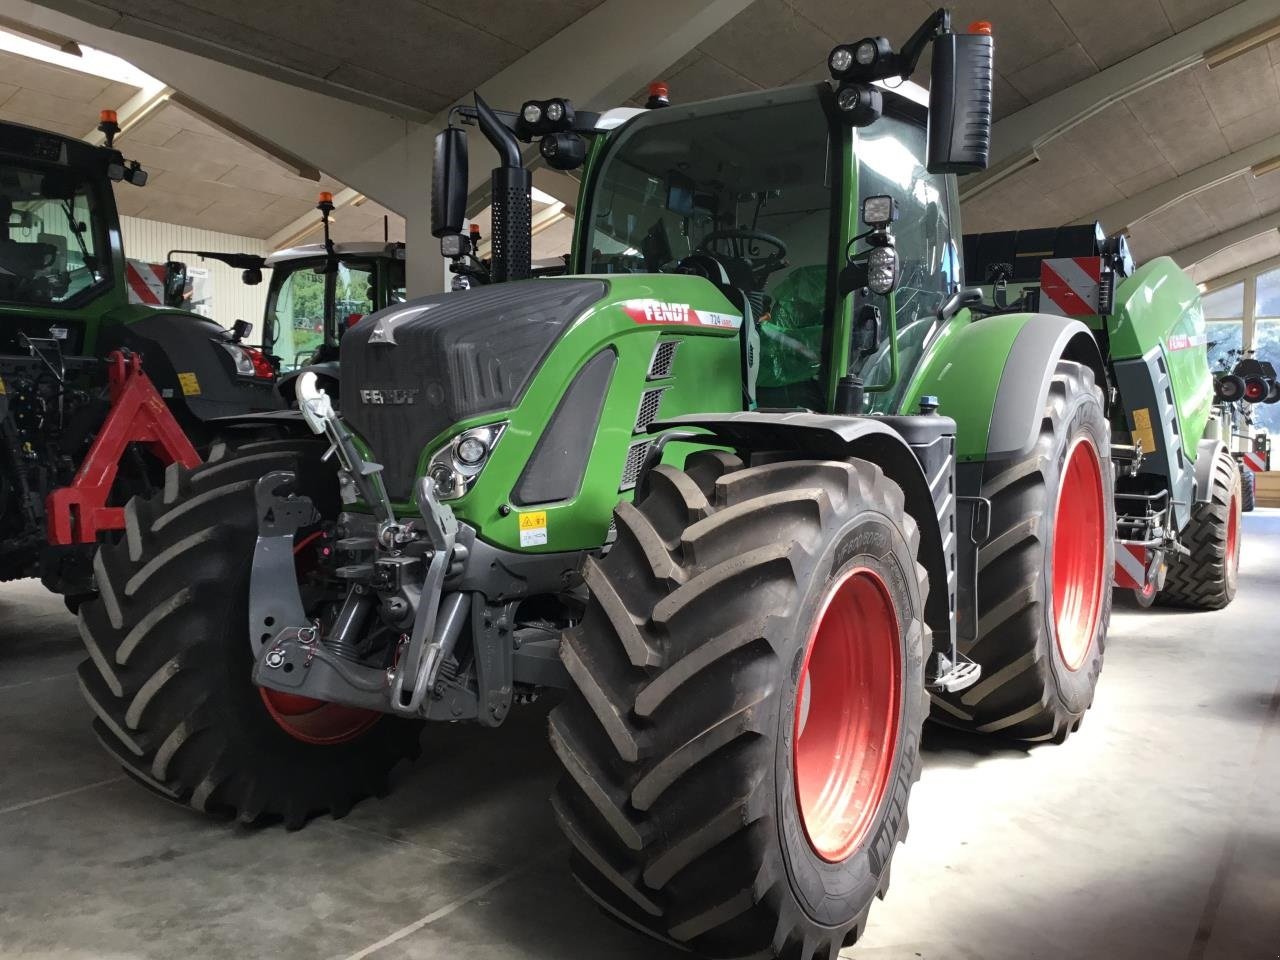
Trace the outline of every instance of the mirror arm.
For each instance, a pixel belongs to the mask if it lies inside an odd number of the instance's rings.
[[[952,294],[939,308],[936,314],[938,321],[944,323],[957,314],[962,308],[982,303],[982,292],[980,287],[964,287]]]
[[[913,74],[927,45],[937,37],[948,32],[950,28],[950,11],[939,7],[912,35],[903,45],[902,49],[896,56],[897,75],[905,81]]]

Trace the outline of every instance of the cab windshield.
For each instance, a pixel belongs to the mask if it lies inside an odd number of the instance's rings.
[[[0,301],[39,306],[56,306],[83,299],[85,292],[109,283],[109,271],[102,260],[104,232],[96,197],[87,180],[71,169],[42,167],[0,160]]]
[[[808,86],[666,108],[643,116],[620,132],[604,158],[590,192],[589,231],[582,264],[586,273],[689,272],[707,276],[733,298],[739,291],[764,335],[772,313],[815,315],[819,325],[829,312],[833,195],[838,186],[831,128],[817,87]],[[764,393],[777,377],[769,375],[770,344],[762,343],[760,404],[774,402]],[[805,347],[805,362],[820,365],[820,351]],[[804,397],[810,406],[821,398]]]
[[[325,259],[319,258],[282,262],[273,268],[268,293],[264,350],[281,358],[281,370],[288,371],[303,366],[326,344],[325,319]],[[335,288],[335,315],[340,331],[386,303],[404,300],[403,261],[396,261],[383,303],[379,303],[377,287],[378,279],[376,264],[371,261],[342,261],[338,264]]]

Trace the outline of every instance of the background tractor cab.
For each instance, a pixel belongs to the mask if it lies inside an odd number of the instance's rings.
[[[276,409],[281,405],[274,388],[274,371],[253,364],[217,323],[189,312],[131,303],[113,183],[143,187],[148,177],[137,162],[127,161],[113,144],[119,129],[114,111],[103,111],[99,128],[106,136],[105,147],[18,124],[0,123],[0,580],[42,573],[47,584],[61,592],[82,593],[89,589],[89,561],[99,530],[119,529],[126,494],[147,490],[167,462],[199,462],[193,449],[213,435],[210,421],[221,416]]]
[[[251,285],[263,282],[263,269],[271,270],[261,330],[261,353],[279,375],[277,383],[283,401],[293,403],[295,379],[304,369],[316,372],[331,395],[338,396],[338,347],[344,331],[368,314],[405,300],[405,244],[398,242],[334,242],[329,235],[332,194],[322,192],[318,204],[324,230],[324,242],[279,250],[265,257],[254,254],[171,250],[166,265],[166,303],[180,303],[186,287],[187,265],[174,257],[181,253],[219,261],[243,271],[242,280]],[[230,334],[237,342],[250,336],[252,325],[239,320]]]

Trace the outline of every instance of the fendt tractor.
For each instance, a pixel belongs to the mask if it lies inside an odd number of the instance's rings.
[[[188,264],[174,258],[179,253],[220,261],[242,271],[246,284],[261,283],[263,269],[271,270],[263,317],[261,349],[280,373],[277,385],[285,402],[294,403],[296,380],[305,371],[315,372],[322,388],[337,402],[340,383],[337,362],[340,340],[345,331],[369,313],[405,301],[405,244],[397,242],[334,242],[330,234],[330,215],[334,208],[332,193],[321,192],[318,203],[323,231],[323,242],[282,249],[266,256],[236,252],[171,250],[166,266],[165,297],[169,306],[181,306],[187,284]]]
[[[1077,316],[1033,311],[964,286],[955,175],[984,169],[990,142],[993,40],[987,23],[956,34],[939,10],[898,51],[878,36],[834,48],[827,81],[660,109],[589,112],[555,97],[500,114],[478,96],[437,139],[433,186],[436,235],[456,237],[464,222],[468,120],[495,146],[491,284],[394,306],[362,319],[342,338],[343,412],[304,374],[292,427],[260,418],[197,469],[172,468],[163,492],[131,502],[126,540],[99,550],[99,597],[81,610],[89,657],[79,672],[102,739],[137,780],[197,810],[295,826],[385,789],[391,766],[417,751],[420,721],[470,721],[495,728],[543,690],[561,690],[548,730],[564,774],[551,800],[583,889],[626,924],[706,956],[832,957],[859,934],[905,831],[925,718],[1026,741],[1062,741],[1082,723],[1102,666],[1117,540],[1143,551],[1139,575],[1181,604],[1219,607],[1235,590],[1240,480],[1222,444],[1201,441],[1212,400],[1197,287],[1166,258],[1124,274],[1106,249],[1086,269],[1108,271],[1105,302]],[[569,275],[529,280],[530,182],[520,145],[536,140],[547,162],[584,168]],[[929,96],[906,82],[931,43]]]
[[[146,184],[146,173],[137,162],[127,162],[112,143],[119,128],[113,111],[103,111],[105,147],[21,125],[0,122],[0,581],[37,575],[72,604],[92,591],[91,555],[99,535],[124,530],[124,506],[129,497],[162,482],[164,466],[176,461],[192,468],[201,461],[195,449],[213,437],[213,418],[281,407],[272,372],[261,356],[215,322],[191,313],[131,304],[113,183]]]

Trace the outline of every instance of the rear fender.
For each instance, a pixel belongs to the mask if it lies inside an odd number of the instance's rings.
[[[928,570],[930,588],[924,615],[936,650],[954,661],[955,555],[954,423],[946,417],[848,417],[799,412],[768,413],[755,411],[723,414],[695,414],[654,423],[653,431],[690,427],[707,431],[711,440],[739,450],[768,451],[792,451],[803,457],[843,460],[854,456],[877,464],[904,491],[906,511],[916,520],[921,536],[919,560]]]
[[[1204,439],[1197,444],[1197,457],[1195,465],[1195,499],[1197,503],[1207,502],[1211,499],[1213,478],[1213,463],[1219,451],[1230,453],[1222,441],[1215,439]]]
[[[1051,379],[1060,359],[1074,360],[1091,368],[1106,400],[1108,383],[1105,365],[1093,333],[1077,319],[1042,314],[1007,314],[958,321],[936,338],[908,392],[903,411],[914,410],[923,396],[937,396],[939,411],[957,422],[957,456],[960,461],[981,461],[1025,456],[1033,448],[1039,431]]]

